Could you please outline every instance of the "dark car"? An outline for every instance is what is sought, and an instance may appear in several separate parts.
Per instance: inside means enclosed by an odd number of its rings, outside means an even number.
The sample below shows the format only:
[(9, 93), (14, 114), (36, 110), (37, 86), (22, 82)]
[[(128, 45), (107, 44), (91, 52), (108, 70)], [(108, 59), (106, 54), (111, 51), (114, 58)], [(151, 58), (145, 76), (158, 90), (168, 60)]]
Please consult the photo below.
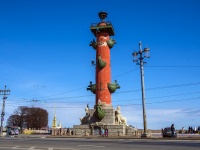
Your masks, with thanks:
[(19, 127), (17, 126), (7, 126), (7, 134), (10, 135), (16, 135), (20, 134), (19, 129)]
[(9, 135), (18, 135), (19, 134), (19, 130), (17, 129), (12, 129), (14, 130), (10, 130)]
[(177, 135), (176, 131), (174, 131), (174, 135), (172, 136), (172, 134), (171, 127), (167, 127), (163, 129), (162, 133), (163, 137), (173, 137), (177, 137)]

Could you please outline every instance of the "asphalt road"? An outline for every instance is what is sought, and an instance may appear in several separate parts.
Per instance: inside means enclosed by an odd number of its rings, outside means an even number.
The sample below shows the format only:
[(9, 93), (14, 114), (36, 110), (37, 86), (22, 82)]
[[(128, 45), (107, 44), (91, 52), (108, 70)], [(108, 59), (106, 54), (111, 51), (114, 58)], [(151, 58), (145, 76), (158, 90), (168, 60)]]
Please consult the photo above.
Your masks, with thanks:
[(0, 150), (8, 150), (12, 149), (19, 150), (95, 150), (103, 150), (101, 149), (108, 150), (186, 150), (190, 149), (195, 150), (199, 150), (200, 148), (200, 140), (179, 140), (175, 139), (171, 140), (166, 139), (162, 140), (158, 139), (115, 139), (97, 138), (93, 139), (79, 138), (35, 138), (26, 137), (28, 138), (16, 137), (3, 137), (5, 138), (0, 138)]

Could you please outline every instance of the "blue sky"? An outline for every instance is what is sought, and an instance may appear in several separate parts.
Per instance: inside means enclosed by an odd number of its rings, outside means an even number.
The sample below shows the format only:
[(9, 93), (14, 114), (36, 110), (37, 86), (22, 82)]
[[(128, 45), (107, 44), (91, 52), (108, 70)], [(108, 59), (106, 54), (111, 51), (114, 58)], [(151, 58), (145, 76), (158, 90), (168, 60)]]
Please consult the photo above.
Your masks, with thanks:
[[(79, 119), (85, 115), (84, 108), (88, 103), (90, 107), (94, 106), (95, 98), (93, 94), (86, 89), (90, 81), (95, 82), (95, 70), (90, 61), (95, 59), (95, 51), (88, 45), (94, 37), (90, 30), (90, 24), (100, 22), (98, 15), (99, 11), (106, 11), (108, 14), (107, 21), (111, 21), (114, 27), (115, 33), (113, 37), (117, 42), (111, 50), (112, 81), (117, 80), (121, 87), (112, 96), (112, 104), (115, 109), (119, 104), (123, 116), (127, 119), (128, 124), (142, 129), (143, 126), (140, 75), (139, 66), (133, 63), (132, 52), (139, 49), (138, 42), (142, 41), (143, 47), (149, 47), (151, 56), (150, 59), (146, 59), (145, 70), (146, 107), (147, 117), (147, 125), (149, 129), (160, 129), (174, 123), (177, 129), (186, 128), (190, 126), (200, 126), (199, 116), (200, 112), (199, 106), (200, 104), (200, 64), (199, 60), (200, 52), (199, 48), (200, 40), (200, 12), (199, 8), (200, 4), (200, 0), (125, 0), (100, 0), (102, 1), (92, 0), (83, 1), (81, 0), (47, 0), (40, 1), (38, 0), (0, 0), (0, 49), (1, 55), (0, 64), (1, 68), (0, 75), (0, 88), (3, 89), (5, 84), (11, 91), (11, 93), (6, 101), (5, 116), (5, 121), (9, 117), (18, 106), (41, 107), (45, 109), (49, 112), (49, 126), (51, 126), (55, 108), (56, 108), (57, 120), (61, 122), (63, 127), (69, 127), (80, 124)], [(0, 105), (2, 107), (2, 99)]]

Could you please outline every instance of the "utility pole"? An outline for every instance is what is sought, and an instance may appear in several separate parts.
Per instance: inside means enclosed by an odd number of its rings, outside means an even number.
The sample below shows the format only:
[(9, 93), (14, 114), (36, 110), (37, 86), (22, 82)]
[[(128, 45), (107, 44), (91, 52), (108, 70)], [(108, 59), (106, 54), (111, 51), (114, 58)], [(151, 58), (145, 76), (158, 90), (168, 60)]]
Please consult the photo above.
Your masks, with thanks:
[(2, 107), (1, 120), (1, 133), (0, 131), (1, 134), (0, 135), (2, 135), (3, 127), (4, 118), (5, 112), (5, 102), (7, 98), (6, 95), (10, 95), (10, 90), (7, 90), (6, 88), (6, 84), (4, 90), (0, 90), (0, 95), (3, 95), (3, 102)]
[[(142, 97), (142, 103), (143, 113), (143, 117), (144, 133), (140, 136), (144, 137), (148, 137), (149, 136), (147, 130), (146, 112), (146, 108), (145, 95), (145, 91), (144, 76), (144, 63), (147, 63), (142, 60), (145, 58), (149, 58), (150, 56), (150, 52), (149, 54), (150, 49), (148, 48), (144, 48), (144, 50), (142, 50), (142, 44), (143, 43), (139, 42), (139, 51), (137, 52), (132, 53), (133, 57), (133, 61), (136, 62), (138, 62), (138, 58), (140, 62), (139, 61), (140, 69), (141, 81)], [(138, 57), (139, 54), (139, 59)]]

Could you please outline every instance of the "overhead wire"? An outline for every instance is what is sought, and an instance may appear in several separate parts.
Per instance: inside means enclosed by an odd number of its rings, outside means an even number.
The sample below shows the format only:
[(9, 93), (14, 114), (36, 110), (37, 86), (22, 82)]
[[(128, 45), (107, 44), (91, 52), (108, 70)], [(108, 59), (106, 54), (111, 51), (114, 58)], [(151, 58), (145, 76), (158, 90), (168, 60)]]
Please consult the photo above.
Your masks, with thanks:
[(195, 67), (193, 68), (198, 67), (200, 67), (200, 66), (154, 66), (148, 65), (144, 67), (157, 67), (166, 68), (164, 67), (169, 68), (188, 68)]
[[(56, 94), (45, 96), (39, 97), (36, 99), (40, 99), (45, 98), (45, 102), (46, 101), (53, 100), (70, 99), (74, 98), (87, 97), (94, 96), (92, 95), (84, 95), (76, 96), (66, 97), (56, 98), (46, 99), (46, 98), (50, 97), (64, 94), (79, 90), (84, 88), (86, 87), (83, 87), (79, 88), (72, 90)], [(151, 90), (164, 89), (168, 88), (181, 87), (185, 86), (198, 85), (200, 84), (200, 82), (195, 82), (197, 83), (181, 84), (166, 86), (164, 86), (152, 88), (147, 88), (145, 89), (146, 91)], [(142, 90), (140, 89), (136, 89), (138, 90), (133, 90), (123, 91), (115, 93), (115, 94), (119, 94), (133, 92), (138, 92)], [(127, 72), (121, 74), (113, 77), (111, 78), (122, 76), (129, 73), (134, 71), (138, 69), (138, 68), (131, 70)], [(190, 67), (188, 66), (147, 66), (150, 67)], [(19, 100), (24, 102), (24, 100), (28, 101), (27, 100), (31, 101), (33, 99), (26, 99), (24, 98), (22, 101), (21, 98), (18, 98)], [(192, 66), (195, 67), (200, 67), (200, 66)], [(40, 89), (44, 87), (46, 86), (42, 86)], [(28, 91), (27, 93), (29, 93)], [(15, 96), (14, 98), (16, 98)]]
[[(151, 102), (146, 102), (147, 106), (148, 105), (160, 103), (164, 103), (173, 102), (182, 101), (195, 100), (199, 100), (200, 98), (200, 97), (197, 97), (193, 98), (184, 99), (170, 100), (163, 101)], [(130, 106), (139, 105), (143, 105), (140, 103), (136, 104), (134, 104), (122, 105), (119, 106)]]
[[(150, 90), (164, 89), (169, 88), (181, 87), (186, 86), (199, 85), (200, 83), (200, 82), (197, 82), (195, 83), (181, 84), (166, 86), (152, 88), (148, 88), (146, 89), (147, 91)], [(57, 100), (61, 99), (59, 100), (63, 99), (67, 100), (68, 99), (78, 98), (89, 97), (94, 96), (92, 95), (81, 95), (77, 96), (65, 97), (57, 98), (45, 99), (45, 102), (53, 100)], [(142, 90), (140, 89), (136, 90), (134, 90), (124, 91), (116, 93), (117, 94), (132, 92), (138, 92)], [(26, 100), (28, 100), (27, 98)]]
[[(200, 92), (194, 92), (190, 93), (184, 93), (180, 94), (168, 95), (155, 97), (151, 97), (145, 98), (149, 100), (153, 99), (157, 99), (160, 98), (158, 99), (163, 98), (169, 97), (178, 96), (187, 95), (200, 93)], [(112, 100), (113, 102), (124, 101), (130, 101), (141, 100), (141, 98), (137, 98), (139, 99), (133, 99), (125, 100), (127, 99), (120, 100), (122, 99), (118, 100)]]
[[(163, 103), (175, 102), (180, 101), (196, 100), (200, 99), (200, 97), (196, 97), (192, 98), (184, 99), (170, 100), (164, 101), (160, 101), (148, 103), (145, 104), (151, 105), (149, 104)], [(72, 106), (57, 106), (56, 108), (84, 108), (82, 107), (78, 107), (74, 106), (76, 107)], [(123, 104), (119, 106), (130, 106), (141, 105), (143, 104), (133, 104), (123, 105)], [(46, 108), (55, 108), (54, 106), (50, 107), (52, 106), (43, 106)], [(118, 106), (116, 105), (112, 106), (114, 107)]]
[[(155, 90), (160, 89), (158, 90), (168, 88), (181, 87), (185, 86), (198, 85), (200, 84), (200, 82), (195, 82), (197, 83), (182, 84), (172, 85), (168, 86), (164, 86), (152, 88), (147, 88), (145, 89), (146, 91), (151, 90)], [(125, 93), (134, 92), (138, 92), (142, 90), (140, 89), (136, 89), (138, 90), (134, 90), (122, 91), (115, 94), (118, 94)]]

